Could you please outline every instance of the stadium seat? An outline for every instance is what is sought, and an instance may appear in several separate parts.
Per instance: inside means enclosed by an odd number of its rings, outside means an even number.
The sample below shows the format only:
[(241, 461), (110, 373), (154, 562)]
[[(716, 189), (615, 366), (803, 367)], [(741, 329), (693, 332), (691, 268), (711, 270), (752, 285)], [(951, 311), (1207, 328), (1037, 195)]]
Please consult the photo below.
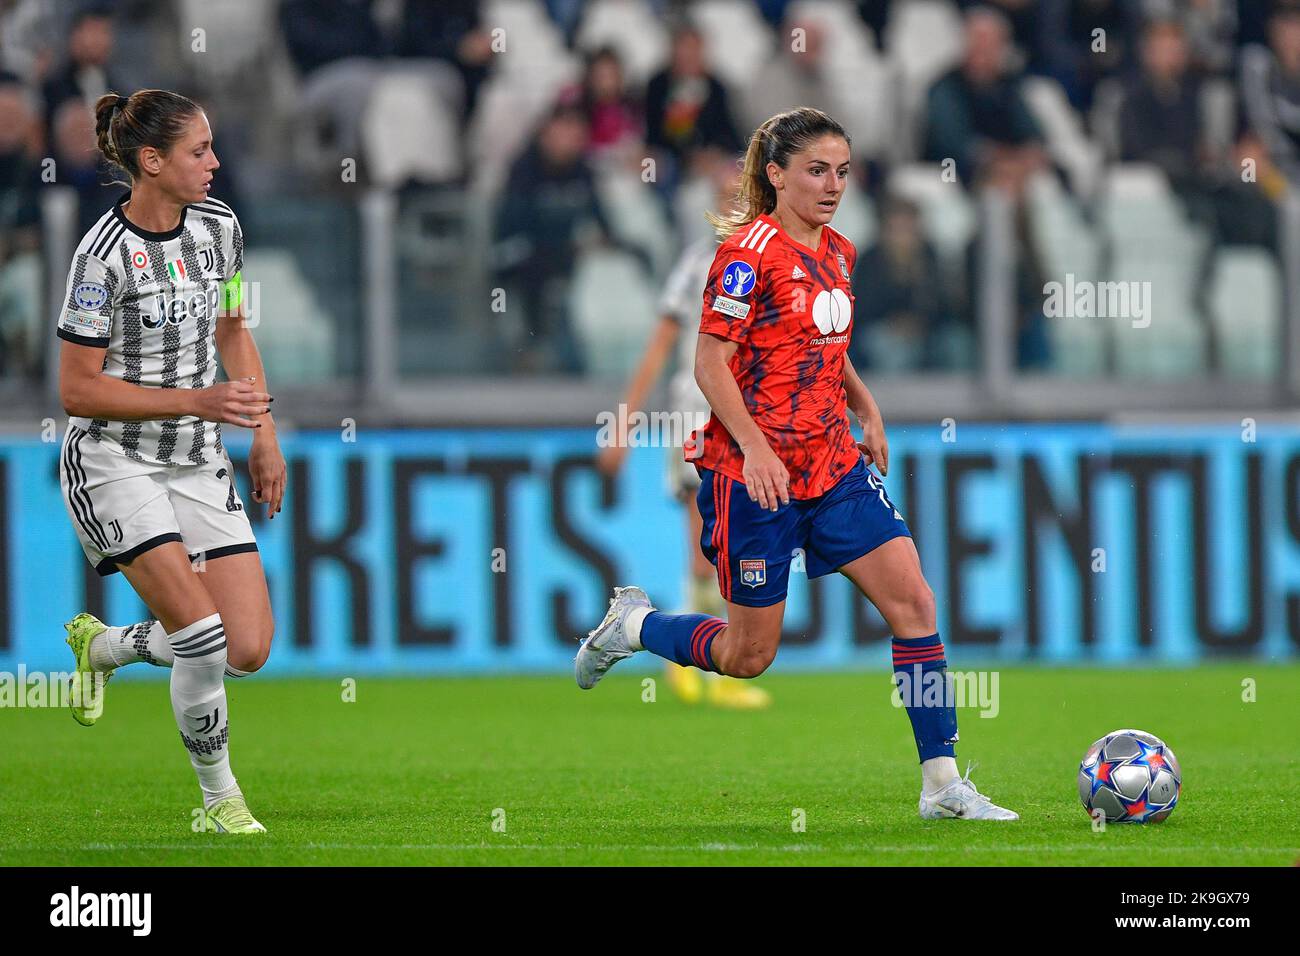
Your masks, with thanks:
[(639, 361), (656, 320), (656, 295), (649, 279), (634, 258), (625, 253), (607, 248), (598, 248), (581, 254), (576, 264), (569, 294), (569, 311), (575, 335), (582, 345), (589, 375), (615, 378), (626, 376)]
[(621, 58), (629, 85), (641, 88), (666, 62), (669, 49), (669, 38), (662, 19), (656, 17), (645, 0), (593, 0), (587, 6), (576, 35), (576, 45), (582, 50), (593, 50), (603, 46), (612, 46)]
[(654, 194), (652, 185), (643, 182), (638, 174), (625, 168), (614, 167), (602, 170), (596, 178), (597, 191), (611, 226), (617, 233), (619, 238), (646, 250), (652, 258), (656, 275), (664, 276), (671, 267), (675, 246), (671, 225), (668, 221), (663, 204)]
[(383, 74), (375, 83), (362, 124), (365, 163), (370, 180), (380, 186), (397, 187), (410, 180), (426, 183), (446, 182), (460, 176), (462, 164), (458, 149), (459, 123), (446, 98), (436, 94), (432, 75), (445, 67), (438, 61), (410, 65)]
[(1148, 328), (1132, 328), (1130, 320), (1117, 320), (1110, 322), (1114, 335), (1117, 375), (1137, 381), (1170, 380), (1190, 380), (1203, 375), (1206, 364), (1207, 331), (1200, 322), (1171, 320), (1178, 308), (1157, 309), (1156, 316)]
[(1281, 277), (1277, 264), (1271, 255), (1263, 249), (1227, 247), (1218, 251), (1210, 294), (1211, 318), (1219, 344), (1221, 367), (1225, 376), (1269, 380), (1276, 377), (1280, 360), (1281, 310), (1282, 302)]
[(1079, 202), (1062, 187), (1058, 178), (1050, 174), (1040, 174), (1029, 183), (1028, 198), (1034, 233), (1048, 279), (1061, 279), (1070, 272), (1079, 278), (1096, 279), (1100, 273), (1100, 242), (1092, 225), (1084, 216)]
[(245, 251), (245, 274), (258, 277), (252, 304), (253, 333), (267, 370), (267, 378), (274, 383), (318, 383), (335, 378), (334, 334), (328, 312), (302, 274), (292, 253), (275, 248), (251, 247)]
[(484, 84), (466, 135), (473, 190), (491, 195), (498, 191), (513, 162), (526, 146), (540, 120), (552, 106), (561, 87), (579, 79), (580, 65), (565, 48), (561, 37), (538, 0), (489, 0), (484, 9), (483, 20), (503, 29), (507, 50), (496, 59), (496, 70)]
[(193, 30), (200, 26), (204, 31), (204, 49), (203, 54), (187, 57), (187, 67), (207, 86), (225, 85), (243, 71), (252, 69), (268, 49), (271, 42), (279, 35), (276, 4), (262, 3), (249, 4), (244, 0), (181, 0), (177, 5), (175, 21), (180, 31), (180, 49), (188, 51), (194, 46)]
[(888, 190), (919, 204), (921, 208), (926, 236), (935, 246), (940, 255), (951, 264), (961, 262), (968, 243), (976, 230), (976, 213), (973, 203), (960, 183), (943, 181), (939, 164), (912, 163), (895, 167), (889, 175)]
[(754, 3), (744, 0), (698, 0), (689, 5), (689, 15), (706, 39), (706, 54), (710, 70), (727, 86), (741, 88), (755, 81), (763, 65), (771, 55), (772, 32), (760, 16)]
[(909, 159), (917, 156), (922, 117), (929, 86), (959, 61), (962, 47), (962, 20), (954, 5), (944, 0), (912, 0), (894, 5), (885, 31), (887, 58), (898, 85), (898, 122), (895, 137), (898, 159)]
[(1099, 185), (1102, 168), (1102, 152), (1087, 136), (1080, 117), (1069, 103), (1059, 83), (1055, 80), (1043, 77), (1028, 77), (1022, 85), (1025, 102), (1042, 129), (1048, 152), (1055, 163), (1065, 170), (1074, 193), (1083, 197), (1092, 197)]
[[(1057, 177), (1043, 173), (1029, 183), (1028, 198), (1033, 231), (1047, 281), (1064, 282), (1069, 274), (1078, 279), (1094, 281), (1099, 277), (1101, 264), (1100, 243), (1091, 225), (1084, 217), (1078, 203), (1061, 185)], [(1098, 320), (1065, 315), (1047, 317), (1048, 330), (1052, 345), (1052, 365), (1055, 373), (1078, 378), (1098, 378), (1106, 375), (1108, 327)]]
[(825, 104), (815, 104), (828, 111), (844, 126), (851, 136), (855, 155), (861, 157), (883, 153), (891, 143), (896, 116), (894, 108), (894, 72), (877, 51), (868, 28), (847, 0), (798, 0), (788, 8), (787, 19), (796, 22), (816, 22), (825, 32), (824, 75), (832, 99)]

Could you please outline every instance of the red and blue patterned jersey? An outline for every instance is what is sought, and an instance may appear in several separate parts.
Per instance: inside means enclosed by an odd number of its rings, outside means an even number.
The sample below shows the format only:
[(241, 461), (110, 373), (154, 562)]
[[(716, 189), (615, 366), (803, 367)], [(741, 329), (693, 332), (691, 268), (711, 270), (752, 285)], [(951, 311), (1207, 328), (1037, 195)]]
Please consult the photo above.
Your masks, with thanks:
[[(700, 331), (740, 343), (729, 364), (748, 410), (789, 473), (791, 497), (801, 499), (815, 498), (830, 490), (862, 457), (850, 430), (843, 379), (845, 355), (851, 335), (853, 299), (849, 283), (857, 252), (847, 238), (825, 225), (816, 251), (795, 241), (767, 214), (738, 230), (719, 246), (705, 286)], [(685, 460), (743, 482), (744, 454), (715, 413), (686, 443)]]

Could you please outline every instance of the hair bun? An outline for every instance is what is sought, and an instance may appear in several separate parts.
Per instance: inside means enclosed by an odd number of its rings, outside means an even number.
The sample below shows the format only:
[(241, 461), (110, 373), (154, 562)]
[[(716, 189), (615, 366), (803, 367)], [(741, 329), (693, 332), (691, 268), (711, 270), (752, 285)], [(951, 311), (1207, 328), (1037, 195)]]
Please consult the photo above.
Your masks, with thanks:
[(129, 102), (129, 96), (119, 96), (114, 105), (114, 109), (125, 109)]

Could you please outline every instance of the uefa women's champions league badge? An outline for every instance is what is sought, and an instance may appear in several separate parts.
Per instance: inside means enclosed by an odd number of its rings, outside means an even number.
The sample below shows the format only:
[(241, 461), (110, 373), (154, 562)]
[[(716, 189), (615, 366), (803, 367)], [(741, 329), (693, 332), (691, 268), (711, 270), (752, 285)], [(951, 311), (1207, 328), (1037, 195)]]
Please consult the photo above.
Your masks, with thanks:
[(756, 279), (756, 268), (743, 261), (732, 260), (725, 268), (722, 275), (722, 287), (728, 296), (745, 296), (753, 289)]

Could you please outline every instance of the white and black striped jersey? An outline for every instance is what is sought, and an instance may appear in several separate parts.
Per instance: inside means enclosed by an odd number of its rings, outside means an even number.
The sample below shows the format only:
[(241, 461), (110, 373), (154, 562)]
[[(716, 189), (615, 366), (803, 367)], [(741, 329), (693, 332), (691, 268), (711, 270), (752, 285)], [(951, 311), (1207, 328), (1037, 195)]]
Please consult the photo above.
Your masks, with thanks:
[(710, 235), (696, 240), (682, 252), (666, 279), (659, 306), (660, 315), (670, 315), (682, 328), (678, 340), (677, 368), (670, 382), (670, 400), (676, 412), (709, 414), (709, 406), (694, 377), (695, 356), (699, 333), (700, 304), (718, 246), (717, 240)]
[[(183, 208), (180, 225), (166, 232), (147, 232), (129, 221), (120, 207), (131, 197), (128, 192), (90, 229), (77, 247), (57, 328), (57, 336), (72, 342), (106, 349), (103, 373), (137, 385), (156, 388), (202, 388), (215, 384), (217, 368), (215, 336), (217, 314), (227, 286), (242, 271), (243, 239), (237, 218), (229, 206), (212, 198)], [(96, 440), (115, 445), (131, 459), (156, 463), (203, 464), (223, 454), (219, 424), (187, 416), (176, 419), (122, 422), (74, 417), (70, 421)]]

